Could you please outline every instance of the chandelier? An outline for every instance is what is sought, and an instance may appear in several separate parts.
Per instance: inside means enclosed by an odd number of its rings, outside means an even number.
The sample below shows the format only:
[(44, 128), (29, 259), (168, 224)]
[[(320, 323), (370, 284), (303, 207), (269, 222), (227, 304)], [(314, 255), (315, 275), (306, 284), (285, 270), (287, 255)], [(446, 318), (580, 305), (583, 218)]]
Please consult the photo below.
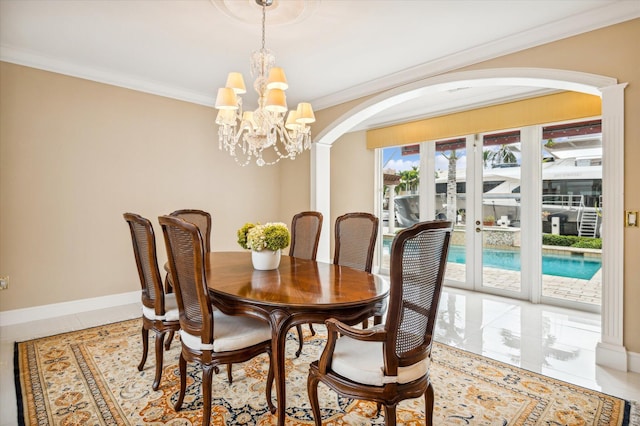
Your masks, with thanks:
[[(255, 0), (262, 8), (262, 45), (260, 50), (253, 52), (251, 58), (251, 74), (255, 79), (253, 88), (258, 92), (258, 108), (253, 111), (243, 111), (241, 95), (246, 93), (243, 75), (238, 72), (229, 72), (225, 87), (218, 89), (215, 106), (218, 111), (216, 122), (218, 126), (219, 148), (228, 151), (241, 166), (246, 166), (254, 158), (258, 166), (271, 165), (284, 158), (293, 159), (311, 146), (311, 137), (309, 124), (316, 120), (310, 103), (299, 103), (296, 109), (288, 112), (285, 91), (288, 87), (284, 70), (275, 66), (275, 57), (265, 46), (265, 27), (266, 7), (272, 5), (273, 0)], [(262, 157), (265, 150), (271, 150), (275, 155), (269, 155), (268, 159), (275, 158), (268, 162)]]

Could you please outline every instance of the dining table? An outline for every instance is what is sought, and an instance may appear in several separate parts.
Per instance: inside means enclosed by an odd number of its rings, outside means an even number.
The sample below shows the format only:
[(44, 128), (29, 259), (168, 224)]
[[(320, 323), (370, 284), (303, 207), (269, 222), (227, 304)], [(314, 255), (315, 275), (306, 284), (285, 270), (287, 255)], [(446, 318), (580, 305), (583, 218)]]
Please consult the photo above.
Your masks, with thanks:
[(277, 403), (277, 425), (284, 425), (286, 408), (285, 347), (287, 334), (290, 328), (304, 323), (322, 323), (329, 318), (335, 318), (348, 324), (355, 325), (379, 312), (389, 291), (388, 281), (380, 276), (349, 267), (282, 255), (279, 267), (273, 270), (257, 270), (252, 266), (251, 252), (206, 252), (205, 261), (206, 279), (212, 303), (225, 314), (250, 316), (260, 318), (268, 322), (272, 330), (272, 358), (275, 380)]

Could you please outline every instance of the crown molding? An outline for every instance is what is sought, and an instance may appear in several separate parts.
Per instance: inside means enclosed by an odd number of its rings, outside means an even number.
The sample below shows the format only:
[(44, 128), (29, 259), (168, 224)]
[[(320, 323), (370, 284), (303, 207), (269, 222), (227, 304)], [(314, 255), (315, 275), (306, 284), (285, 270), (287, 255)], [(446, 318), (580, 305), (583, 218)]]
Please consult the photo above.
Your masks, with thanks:
[[(496, 41), (473, 47), (442, 58), (348, 88), (337, 93), (311, 100), (316, 110), (320, 110), (355, 99), (374, 94), (476, 63), (594, 30), (640, 17), (640, 2), (633, 0), (621, 0), (613, 3), (607, 2), (602, 7), (561, 20), (545, 24), (530, 30)], [(214, 95), (207, 93), (200, 93), (131, 75), (122, 74), (107, 70), (88, 67), (49, 56), (0, 44), (0, 61), (17, 64), (152, 94), (206, 106), (214, 106)]]
[(0, 61), (7, 62), (93, 81), (151, 94), (207, 106), (214, 106), (214, 96), (210, 94), (197, 93), (186, 89), (144, 79), (134, 76), (101, 69), (93, 68), (62, 60), (49, 56), (40, 54), (6, 45), (0, 45)]
[(613, 4), (609, 3), (600, 8), (564, 19), (542, 25), (533, 29), (496, 41), (473, 47), (448, 56), (389, 75), (379, 79), (369, 81), (331, 95), (312, 100), (314, 107), (319, 110), (343, 103), (351, 100), (378, 93), (477, 63), (577, 35), (634, 19), (640, 17), (640, 2), (634, 1), (620, 1)]

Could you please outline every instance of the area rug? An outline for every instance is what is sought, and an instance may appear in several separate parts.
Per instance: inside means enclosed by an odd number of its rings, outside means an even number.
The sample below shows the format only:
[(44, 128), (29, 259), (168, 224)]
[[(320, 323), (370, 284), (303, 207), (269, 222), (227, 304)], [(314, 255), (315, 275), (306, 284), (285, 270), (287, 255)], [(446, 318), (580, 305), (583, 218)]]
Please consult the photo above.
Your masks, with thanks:
[[(179, 389), (178, 364), (180, 345), (178, 336), (164, 356), (164, 369), (160, 390), (151, 390), (155, 367), (152, 341), (146, 367), (141, 373), (137, 369), (141, 354), (140, 319), (122, 322), (15, 344), (16, 389), (20, 424), (50, 425), (194, 425), (202, 422), (202, 404), (199, 368), (189, 364), (187, 394), (181, 412), (172, 409)], [(434, 425), (635, 425), (637, 420), (636, 405), (624, 400), (546, 377), (441, 344), (434, 344), (431, 372), (436, 397), (434, 415)], [(253, 360), (233, 367), (233, 383), (229, 385), (224, 370), (214, 377), (213, 390), (212, 425), (276, 425), (276, 418), (267, 409), (264, 389), (268, 357), (261, 355)], [(314, 337), (306, 330), (304, 350), (300, 358), (293, 356), (298, 344), (294, 333), (287, 342), (286, 364), (287, 386), (287, 426), (312, 425), (313, 421), (306, 391), (306, 383), (309, 362), (318, 358), (326, 335), (323, 327), (315, 327), (318, 332)], [(373, 403), (342, 398), (320, 383), (321, 405), (324, 425), (384, 425), (384, 418)], [(424, 425), (424, 398), (402, 402), (398, 409), (398, 425)]]

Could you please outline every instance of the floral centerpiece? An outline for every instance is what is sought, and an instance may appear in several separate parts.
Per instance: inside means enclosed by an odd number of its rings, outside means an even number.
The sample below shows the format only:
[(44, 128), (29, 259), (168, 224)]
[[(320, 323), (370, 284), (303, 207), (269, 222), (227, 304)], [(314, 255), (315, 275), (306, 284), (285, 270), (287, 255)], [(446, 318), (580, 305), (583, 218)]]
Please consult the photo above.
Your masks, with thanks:
[(290, 233), (286, 224), (278, 222), (271, 222), (264, 224), (245, 223), (237, 232), (238, 242), (242, 248), (252, 250), (252, 259), (255, 269), (264, 270), (276, 269), (279, 266), (281, 254), (281, 250), (287, 247), (290, 243)]

